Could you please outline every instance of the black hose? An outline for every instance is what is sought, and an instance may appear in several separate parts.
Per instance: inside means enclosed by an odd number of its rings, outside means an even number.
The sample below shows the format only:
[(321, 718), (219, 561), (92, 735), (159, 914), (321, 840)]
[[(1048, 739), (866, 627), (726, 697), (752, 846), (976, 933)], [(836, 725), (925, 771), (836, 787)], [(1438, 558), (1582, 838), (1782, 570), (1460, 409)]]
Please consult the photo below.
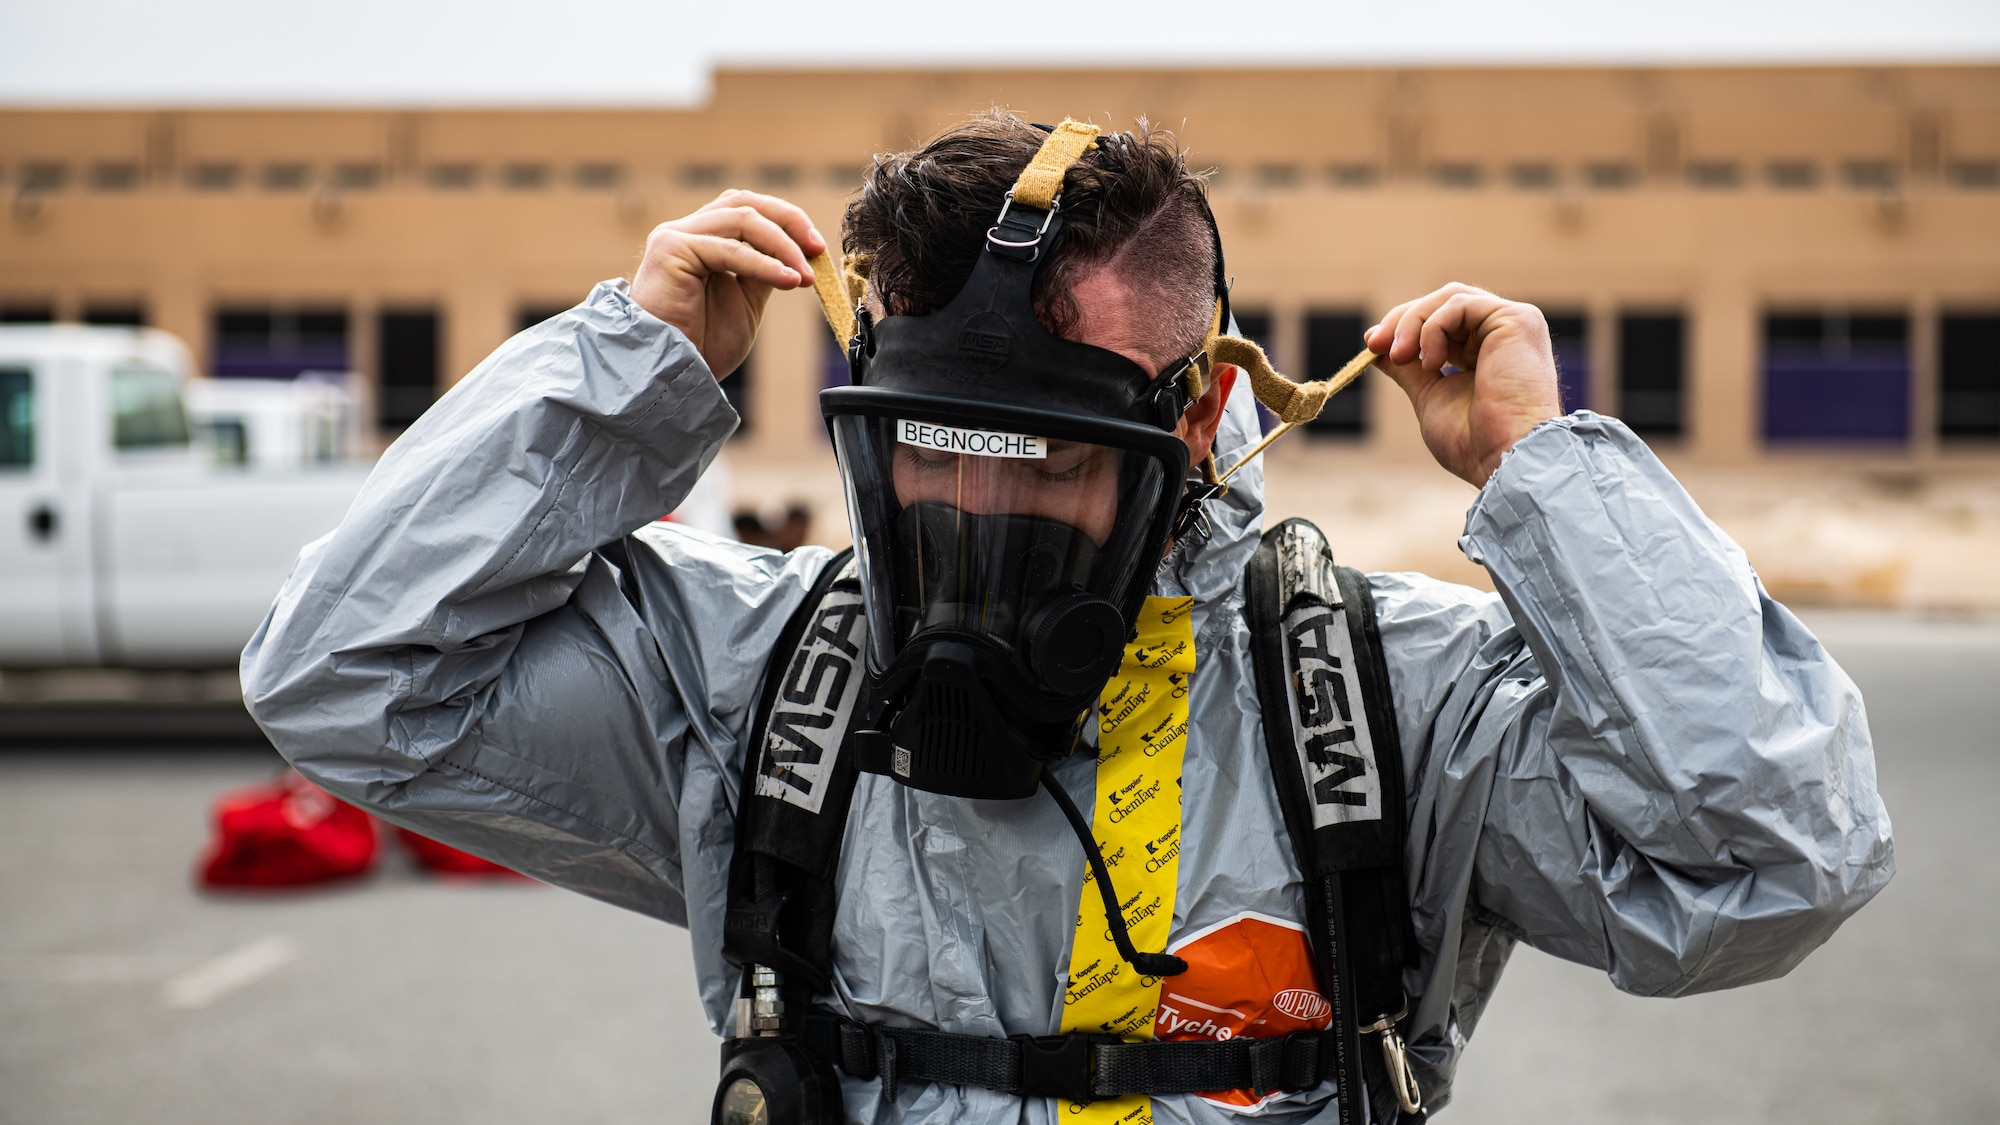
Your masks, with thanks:
[(1101, 895), (1112, 937), (1122, 958), (1144, 976), (1166, 977), (1184, 974), (1189, 967), (1183, 959), (1167, 953), (1139, 953), (1131, 940), (1119, 900), (1112, 885), (1108, 868), (1087, 823), (1067, 793), (1054, 778), (1052, 770), (1044, 768), (1040, 780), (1059, 806), (1082, 845)]

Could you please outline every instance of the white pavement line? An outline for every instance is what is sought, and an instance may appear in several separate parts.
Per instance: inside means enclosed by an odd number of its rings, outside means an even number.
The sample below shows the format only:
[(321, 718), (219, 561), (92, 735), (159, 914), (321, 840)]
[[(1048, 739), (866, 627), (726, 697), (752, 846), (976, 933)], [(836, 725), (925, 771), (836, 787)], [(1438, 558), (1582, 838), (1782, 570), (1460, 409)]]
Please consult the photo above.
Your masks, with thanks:
[(162, 987), (162, 1000), (167, 1007), (179, 1009), (196, 1009), (204, 1007), (226, 995), (265, 977), (295, 959), (298, 950), (287, 935), (273, 934), (255, 939), (236, 949), (213, 958), (167, 980)]

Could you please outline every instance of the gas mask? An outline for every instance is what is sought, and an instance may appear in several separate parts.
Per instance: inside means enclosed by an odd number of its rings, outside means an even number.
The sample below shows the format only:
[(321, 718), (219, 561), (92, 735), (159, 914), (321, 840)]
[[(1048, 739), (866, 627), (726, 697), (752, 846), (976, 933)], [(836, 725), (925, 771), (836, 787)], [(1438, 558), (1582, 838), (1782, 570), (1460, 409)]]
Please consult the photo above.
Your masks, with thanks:
[(852, 386), (825, 390), (820, 398), (844, 478), (869, 624), (872, 717), (856, 735), (860, 766), (920, 789), (963, 797), (1005, 799), (1033, 796), (1045, 764), (1069, 754), (1079, 742), (1082, 717), (1117, 666), (1182, 504), (1188, 476), (1188, 448), (1173, 431), (1206, 375), (1206, 355), (1183, 359), (1155, 378), (1123, 354), (1053, 336), (1035, 318), (1031, 286), (1063, 230), (1059, 195), (1038, 208), (1017, 190), (995, 203), (996, 219), (966, 285), (948, 305), (926, 316), (859, 317), (849, 352)]

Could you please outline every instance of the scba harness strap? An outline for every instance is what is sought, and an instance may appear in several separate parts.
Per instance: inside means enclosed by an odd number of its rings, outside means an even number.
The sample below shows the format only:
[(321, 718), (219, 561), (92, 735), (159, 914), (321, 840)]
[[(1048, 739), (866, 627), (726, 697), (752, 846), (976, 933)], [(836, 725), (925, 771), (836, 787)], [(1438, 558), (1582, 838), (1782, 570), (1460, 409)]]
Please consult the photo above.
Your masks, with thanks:
[[(1336, 566), (1324, 536), (1308, 521), (1288, 520), (1267, 532), (1247, 571), (1246, 614), (1272, 775), (1307, 893), (1308, 934), (1331, 1019), (1327, 1030), (1265, 1040), (1125, 1042), (1082, 1034), (993, 1038), (858, 1023), (808, 1006), (830, 991), (836, 864), (858, 771), (846, 726), (858, 708), (865, 625), (853, 558), (833, 559), (781, 637), (762, 696), (742, 784), (723, 952), (734, 964), (771, 966), (787, 974), (786, 994), (776, 1013), (740, 1000), (737, 1035), (784, 1034), (851, 1076), (882, 1080), (885, 1097), (904, 1082), (938, 1082), (1083, 1101), (1132, 1093), (1167, 1094), (1240, 1089), (1302, 1091), (1333, 1081), (1341, 1123), (1423, 1121), (1421, 1098), (1404, 1057), (1400, 1029), (1410, 1010), (1401, 975), (1415, 951), (1402, 858), (1406, 833), (1400, 748), (1372, 597), (1360, 573)], [(1363, 1049), (1363, 1036), (1379, 1038), (1379, 1049)]]
[(1082, 1104), (1132, 1094), (1181, 1094), (1244, 1089), (1257, 1093), (1309, 1091), (1332, 1077), (1331, 1032), (1302, 1032), (1280, 1038), (1126, 1042), (1110, 1037), (1079, 1034), (990, 1038), (867, 1024), (814, 1010), (805, 1019), (806, 1047), (848, 1074), (866, 1080), (881, 1079), (884, 1098), (893, 1098), (900, 1082), (930, 1082), (980, 1087), (1023, 1097), (1045, 1096)]

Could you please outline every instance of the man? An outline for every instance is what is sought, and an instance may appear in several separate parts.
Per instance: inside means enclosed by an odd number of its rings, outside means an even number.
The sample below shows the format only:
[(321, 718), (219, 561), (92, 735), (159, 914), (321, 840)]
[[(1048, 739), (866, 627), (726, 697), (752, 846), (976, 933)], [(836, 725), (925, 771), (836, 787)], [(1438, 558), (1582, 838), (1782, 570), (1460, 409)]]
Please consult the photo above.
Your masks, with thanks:
[[(1302, 924), (1309, 912), (1261, 732), (1288, 717), (1259, 713), (1243, 578), (1263, 512), (1255, 462), (1205, 501), (1159, 469), (1241, 459), (1257, 434), (1247, 378), (1195, 358), (1214, 337), (1219, 261), (1199, 183), (1167, 137), (1122, 135), (1070, 153), (1039, 209), (1016, 195), (1056, 138), (995, 113), (879, 164), (847, 217), (846, 250), (869, 278), (856, 362), (871, 384), (827, 396), (863, 558), (872, 691), (886, 760), (856, 783), (837, 862), (829, 983), (813, 1002), (870, 1028), (922, 1028), (991, 1040), (1113, 1025), (1078, 1013), (1110, 995), (1134, 1037), (1244, 1039), (1325, 1023)], [(826, 566), (827, 551), (776, 554), (648, 523), (682, 497), (737, 421), (715, 386), (746, 354), (771, 291), (807, 286), (826, 240), (796, 207), (768, 196), (731, 192), (652, 233), (636, 275), (504, 345), (391, 447), (339, 531), (308, 548), (242, 661), (246, 702), (279, 748), (316, 782), (394, 821), (538, 877), (690, 928), (704, 999), (719, 1033), (731, 1028), (745, 975), (721, 954), (746, 748), (781, 636)], [(1439, 464), (1480, 488), (1460, 545), (1493, 576), (1497, 597), (1411, 575), (1367, 576), (1387, 671), (1408, 827), (1402, 855), (1415, 948), (1399, 1021), (1426, 1109), (1445, 1103), (1456, 1061), (1516, 941), (1605, 970), (1620, 989), (1664, 996), (1782, 975), (1885, 883), (1894, 865), (1858, 692), (1637, 439), (1613, 419), (1561, 413), (1547, 328), (1537, 309), (1455, 284), (1390, 309), (1366, 340), (1406, 393)], [(964, 1083), (898, 1081), (877, 1037), (877, 1075), (842, 1078), (846, 1116), (863, 1121), (1225, 1120), (1250, 1107), (1281, 1120), (1334, 1119), (1332, 1086), (1161, 1094), (1087, 1106)], [(1140, 397), (1091, 433), (1139, 433), (1159, 389), (1158, 441), (1004, 429), (1005, 395), (905, 394), (898, 385), (971, 386), (1037, 348)], [(999, 784), (912, 760), (901, 717), (949, 718), (922, 694), (963, 689), (1006, 701), (953, 730), (1009, 769), (1007, 797), (1080, 792), (1100, 814), (1082, 856), (1051, 801), (974, 799)], [(1113, 777), (1118, 678), (1152, 671), (1177, 754), (1167, 788)], [(976, 287), (1018, 285), (1047, 340), (972, 317), (938, 335), (962, 372), (887, 361)], [(1139, 597), (1192, 643), (1179, 672), (1140, 633), (1120, 657)], [(1120, 897), (1140, 881), (1170, 907), (1148, 919), (1090, 912), (1114, 873)], [(1042, 551), (1039, 577), (1013, 575), (978, 547), (1013, 536)], [(1120, 844), (1110, 825), (1153, 797), (1164, 833)], [(1116, 609), (1109, 663), (1063, 662)], [(982, 596), (1015, 581), (1055, 590), (1037, 602)], [(1087, 963), (1102, 921), (1132, 940)], [(1054, 402), (1070, 391), (1059, 371), (1033, 387)], [(1075, 643), (1034, 649), (1055, 620)], [(1062, 718), (1101, 699), (1103, 724)]]

